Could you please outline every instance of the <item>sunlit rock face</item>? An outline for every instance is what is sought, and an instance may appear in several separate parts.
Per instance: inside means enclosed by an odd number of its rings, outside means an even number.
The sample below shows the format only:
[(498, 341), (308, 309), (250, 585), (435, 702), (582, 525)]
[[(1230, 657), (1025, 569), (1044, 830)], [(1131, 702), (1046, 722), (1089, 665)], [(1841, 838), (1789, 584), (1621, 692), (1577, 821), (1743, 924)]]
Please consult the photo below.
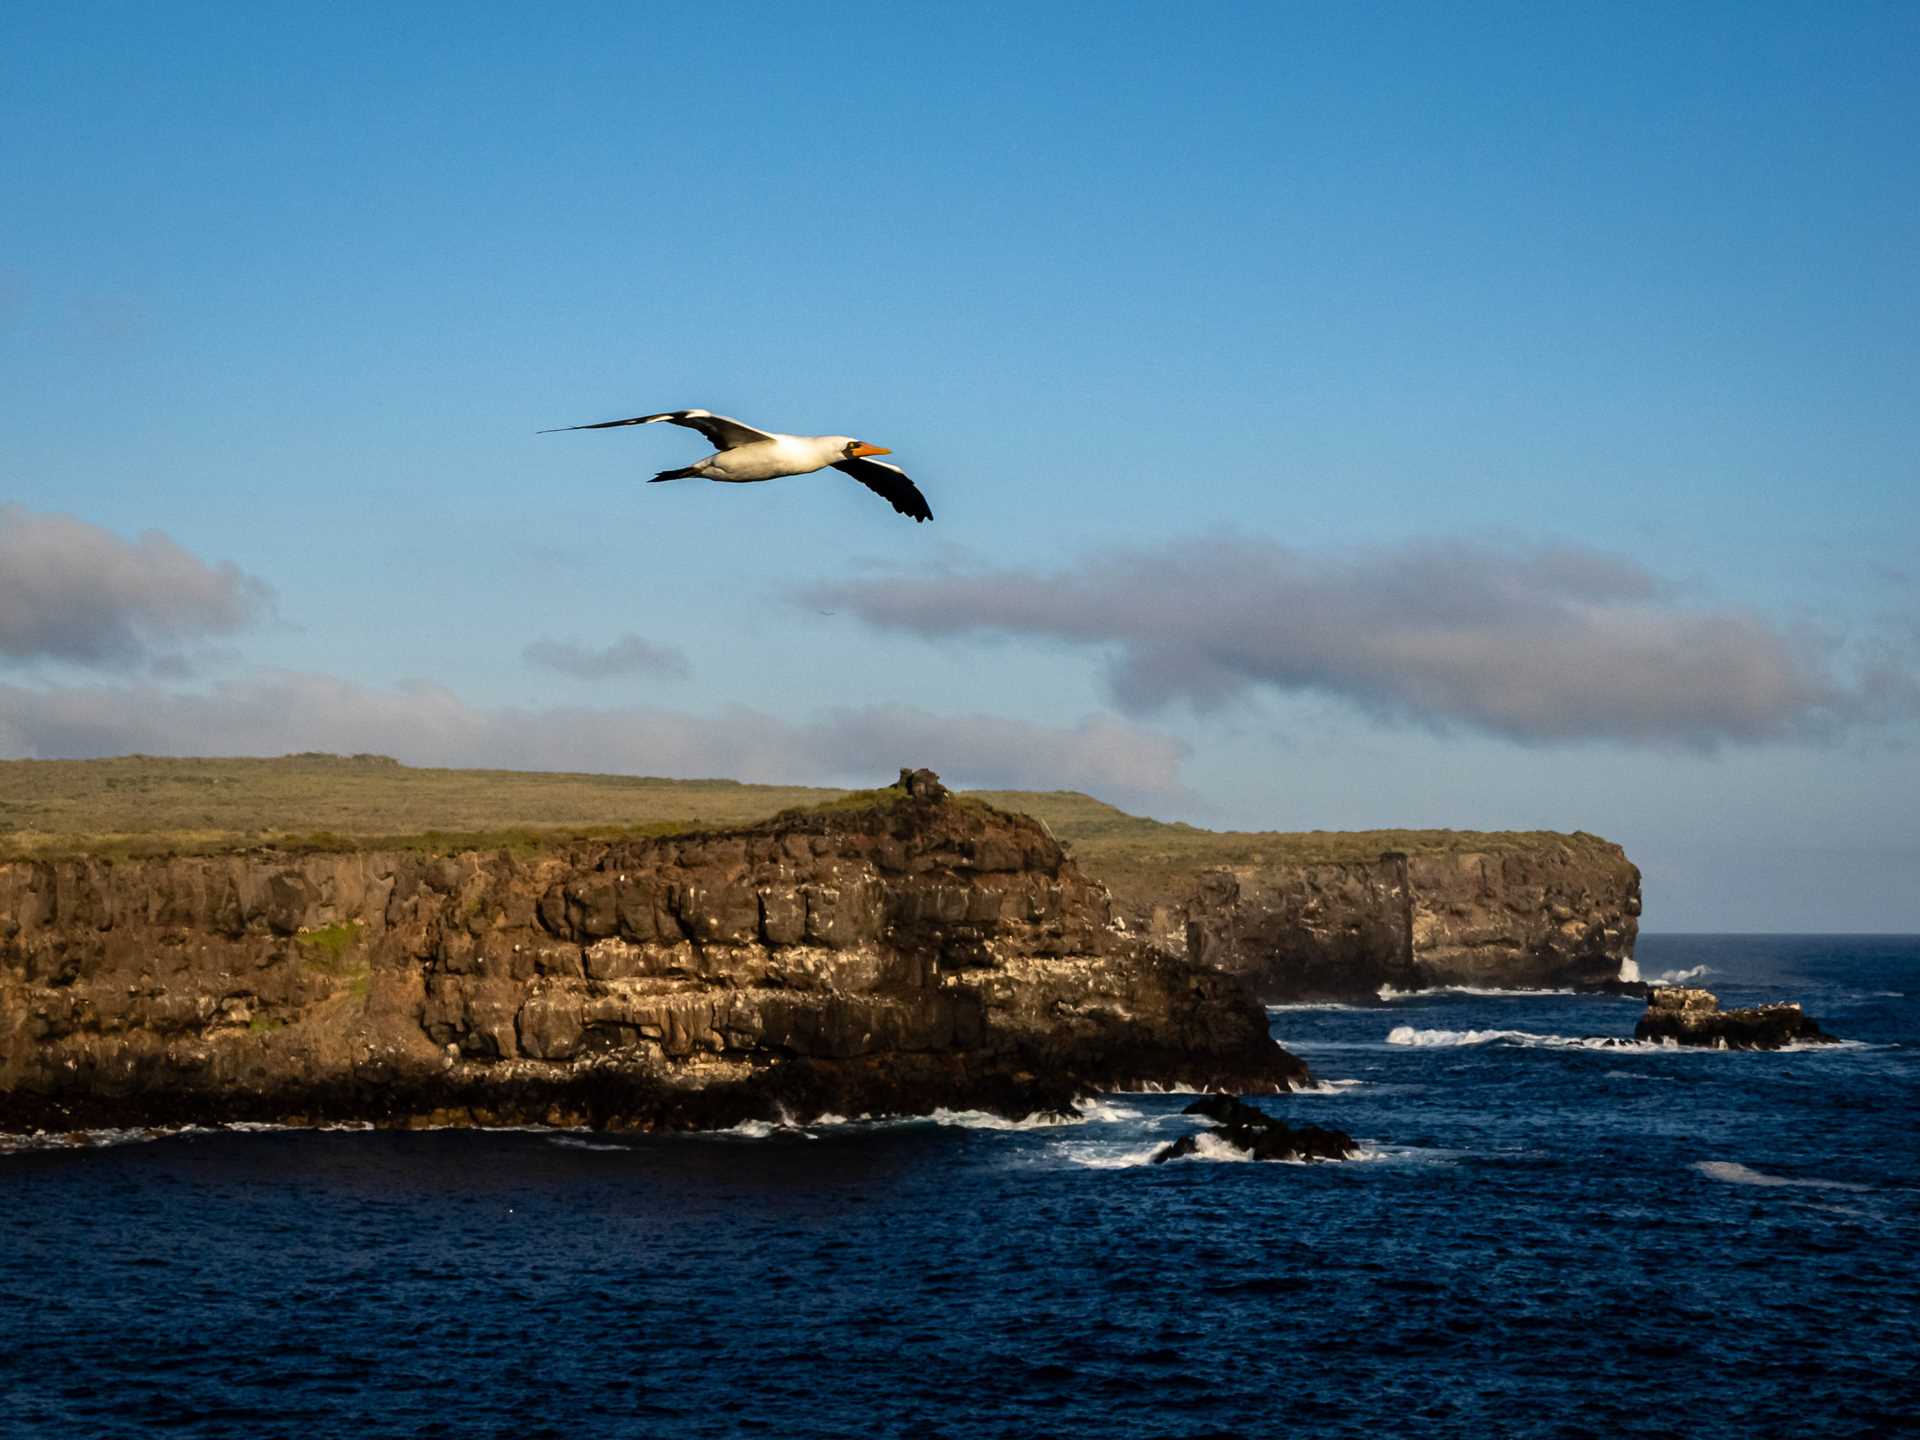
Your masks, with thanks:
[(1412, 855), (1390, 852), (1371, 860), (1335, 863), (1282, 863), (1220, 867), (1179, 892), (1155, 892), (1150, 884), (1123, 886), (1115, 894), (1122, 914), (1155, 944), (1243, 978), (1264, 1002), (1371, 999), (1384, 987), (1404, 991), (1449, 986), (1525, 989), (1616, 987), (1630, 971), (1640, 909), (1640, 875), (1619, 847), (1581, 835), (1488, 852), (1469, 848)]
[(1115, 926), (1106, 890), (1084, 877), (1039, 823), (948, 794), (927, 771), (894, 788), (749, 828), (535, 851), (277, 853), (0, 865), (0, 1130), (230, 1120), (488, 1124), (539, 1122), (643, 1129), (720, 1125), (781, 1115), (923, 1113), (939, 1106), (977, 1106), (1017, 1114), (1063, 1107), (1085, 1090), (1148, 1083), (1273, 1090), (1304, 1078), (1306, 1067), (1270, 1042), (1261, 1008), (1235, 977), (1158, 950)]

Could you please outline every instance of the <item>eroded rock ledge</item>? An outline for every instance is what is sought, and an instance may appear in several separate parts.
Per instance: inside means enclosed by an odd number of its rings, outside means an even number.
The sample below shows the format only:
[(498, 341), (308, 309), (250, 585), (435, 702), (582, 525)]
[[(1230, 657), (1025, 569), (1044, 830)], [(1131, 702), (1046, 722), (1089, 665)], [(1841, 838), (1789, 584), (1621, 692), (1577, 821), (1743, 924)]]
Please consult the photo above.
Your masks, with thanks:
[(895, 788), (740, 830), (568, 847), (551, 853), (270, 853), (128, 861), (24, 862), (0, 865), (0, 1130), (229, 1121), (584, 1124), (638, 1129), (716, 1126), (780, 1115), (922, 1113), (938, 1106), (978, 1106), (1015, 1114), (1060, 1107), (1085, 1090), (1147, 1082), (1272, 1091), (1305, 1078), (1305, 1066), (1271, 1043), (1261, 1009), (1235, 978), (1157, 951), (1114, 926), (1105, 890), (1085, 878), (1038, 823), (949, 795), (924, 771)]

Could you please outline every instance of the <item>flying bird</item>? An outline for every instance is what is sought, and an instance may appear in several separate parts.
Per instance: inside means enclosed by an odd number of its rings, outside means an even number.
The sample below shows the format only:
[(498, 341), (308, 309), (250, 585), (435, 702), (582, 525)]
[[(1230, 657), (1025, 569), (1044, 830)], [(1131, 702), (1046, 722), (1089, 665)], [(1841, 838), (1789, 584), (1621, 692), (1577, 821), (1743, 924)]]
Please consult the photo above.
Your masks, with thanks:
[(716, 446), (716, 452), (688, 467), (660, 472), (649, 483), (685, 478), (700, 478), (729, 483), (750, 483), (813, 472), (830, 466), (846, 473), (889, 502), (896, 511), (921, 523), (933, 517), (923, 494), (901, 468), (870, 458), (893, 452), (843, 435), (807, 436), (766, 431), (702, 409), (689, 409), (584, 425), (557, 427), (540, 433), (666, 423), (697, 430)]

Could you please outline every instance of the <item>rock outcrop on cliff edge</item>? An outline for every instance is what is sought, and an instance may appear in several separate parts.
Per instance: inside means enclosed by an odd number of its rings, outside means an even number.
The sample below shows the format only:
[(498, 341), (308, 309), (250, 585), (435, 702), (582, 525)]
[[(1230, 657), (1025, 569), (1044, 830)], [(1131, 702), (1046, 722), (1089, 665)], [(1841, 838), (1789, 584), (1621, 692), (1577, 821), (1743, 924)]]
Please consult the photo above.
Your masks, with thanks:
[(229, 1121), (499, 1124), (537, 1122), (649, 1129), (724, 1126), (746, 1119), (984, 1107), (1015, 1114), (1063, 1106), (1085, 1090), (1145, 1083), (1272, 1091), (1305, 1078), (1305, 1066), (1272, 1043), (1259, 1005), (1235, 977), (1153, 949), (1114, 924), (1108, 899), (1037, 822), (954, 796), (923, 771), (895, 787), (742, 829), (570, 845), (542, 851), (252, 853), (131, 860), (25, 861), (0, 865), (0, 1130)]

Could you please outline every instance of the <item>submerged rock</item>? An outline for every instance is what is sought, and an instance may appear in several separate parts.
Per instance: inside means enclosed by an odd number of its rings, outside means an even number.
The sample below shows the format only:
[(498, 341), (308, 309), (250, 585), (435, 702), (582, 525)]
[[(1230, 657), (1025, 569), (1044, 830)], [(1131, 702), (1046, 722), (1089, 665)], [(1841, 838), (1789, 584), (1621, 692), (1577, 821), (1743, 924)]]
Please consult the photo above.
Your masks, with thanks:
[(930, 771), (908, 771), (897, 786), (735, 830), (439, 854), (412, 848), (0, 863), (0, 1132), (241, 1121), (588, 1125), (636, 1130), (722, 1128), (747, 1120), (978, 1108), (1013, 1117), (1068, 1109), (1078, 1094), (1150, 1084), (1286, 1090), (1307, 1068), (1272, 1042), (1263, 1010), (1234, 978), (1164, 954), (1116, 930), (1106, 890), (1083, 875), (1041, 824), (947, 792)]
[(1838, 1043), (1793, 1002), (1722, 1011), (1714, 993), (1697, 987), (1655, 986), (1650, 992), (1648, 1008), (1634, 1030), (1636, 1039), (1727, 1049), (1776, 1049), (1791, 1043)]
[[(1232, 1096), (1218, 1094), (1205, 1096), (1184, 1108), (1183, 1113), (1215, 1120), (1217, 1128), (1207, 1134), (1248, 1153), (1255, 1160), (1295, 1161), (1348, 1159), (1358, 1152), (1351, 1135), (1320, 1126), (1294, 1126)], [(1152, 1157), (1152, 1163), (1161, 1163), (1197, 1153), (1201, 1147), (1201, 1134), (1189, 1134), (1164, 1147)]]

